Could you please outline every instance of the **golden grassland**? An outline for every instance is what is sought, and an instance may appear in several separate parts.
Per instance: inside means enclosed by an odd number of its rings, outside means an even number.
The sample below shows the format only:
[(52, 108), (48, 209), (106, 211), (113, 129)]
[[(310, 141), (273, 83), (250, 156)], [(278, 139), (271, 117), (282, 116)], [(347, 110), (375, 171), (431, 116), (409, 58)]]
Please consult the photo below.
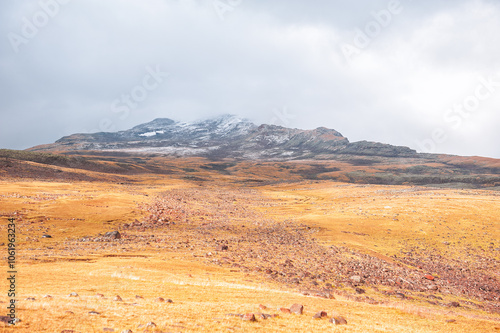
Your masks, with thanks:
[[(122, 176), (131, 180), (120, 184), (112, 181), (74, 182), (7, 180), (0, 182), (1, 243), (7, 243), (7, 217), (15, 216), (17, 220), (18, 317), (23, 321), (14, 326), (0, 327), (0, 332), (60, 332), (67, 329), (76, 332), (102, 332), (108, 327), (119, 333), (123, 330), (169, 332), (489, 332), (500, 330), (500, 315), (471, 308), (449, 308), (416, 301), (388, 298), (383, 304), (368, 304), (338, 295), (333, 299), (305, 296), (296, 288), (268, 279), (264, 275), (214, 264), (204, 248), (166, 247), (152, 242), (122, 243), (83, 242), (82, 238), (95, 237), (106, 232), (120, 229), (123, 224), (144, 219), (146, 215), (141, 205), (152, 203), (156, 196), (173, 189), (217, 188), (221, 191), (250, 190), (255, 214), (235, 218), (239, 224), (254, 224), (259, 216), (272, 220), (293, 220), (311, 228), (313, 238), (326, 247), (332, 245), (354, 249), (388, 261), (413, 247), (461, 260), (468, 251), (482, 252), (493, 260), (500, 260), (500, 214), (499, 193), (491, 191), (423, 188), (408, 186), (383, 186), (348, 184), (325, 181), (305, 181), (289, 184), (244, 186), (232, 181), (230, 176), (212, 174), (205, 171), (211, 182), (198, 182), (157, 175)], [(173, 234), (186, 223), (201, 224), (211, 222), (206, 217), (177, 223), (174, 227), (125, 231), (130, 235), (144, 238), (151, 234), (180, 242), (179, 238), (190, 238), (185, 229), (180, 237)], [(326, 320), (312, 319), (313, 314), (322, 310), (345, 317), (349, 324), (336, 326)], [(278, 313), (279, 317), (249, 322), (228, 314), (260, 313)], [(288, 307), (294, 303), (304, 304), (303, 316), (280, 313), (279, 307)], [(0, 300), (6, 307), (8, 281), (1, 278)], [(244, 201), (247, 192), (243, 191), (233, 204)], [(158, 297), (172, 299), (173, 303), (157, 301)], [(153, 321), (157, 327), (138, 327)], [(1, 266), (7, 272), (5, 252)], [(259, 309), (259, 303), (268, 306), (266, 310)], [(79, 297), (67, 297), (72, 292), (78, 293)], [(118, 294), (124, 301), (112, 300)], [(53, 238), (42, 238), (42, 234), (50, 234)]]

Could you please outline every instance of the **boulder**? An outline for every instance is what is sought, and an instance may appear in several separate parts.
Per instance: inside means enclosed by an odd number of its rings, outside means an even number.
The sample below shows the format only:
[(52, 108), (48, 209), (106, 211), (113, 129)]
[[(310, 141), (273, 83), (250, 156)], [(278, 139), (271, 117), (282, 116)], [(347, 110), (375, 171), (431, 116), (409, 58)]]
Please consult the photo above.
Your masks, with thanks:
[(300, 304), (295, 303), (297, 304), (293, 304), (290, 308), (290, 312), (296, 314), (302, 315), (304, 306)]
[(330, 322), (335, 324), (336, 325), (343, 325), (347, 324), (347, 323), (346, 319), (340, 316), (335, 316), (330, 319)]
[(104, 237), (111, 239), (121, 239), (121, 234), (117, 231), (114, 231), (110, 232), (106, 232), (104, 235)]

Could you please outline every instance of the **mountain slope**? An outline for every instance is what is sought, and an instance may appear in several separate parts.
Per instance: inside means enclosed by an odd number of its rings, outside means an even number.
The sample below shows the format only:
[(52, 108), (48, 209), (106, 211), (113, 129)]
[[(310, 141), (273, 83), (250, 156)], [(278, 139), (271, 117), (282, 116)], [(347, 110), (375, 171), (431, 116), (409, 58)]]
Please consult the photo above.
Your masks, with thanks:
[(151, 153), (167, 155), (180, 156), (225, 157), (248, 159), (300, 159), (304, 158), (321, 159), (328, 159), (333, 154), (343, 154), (373, 156), (400, 157), (413, 157), (417, 155), (415, 151), (409, 148), (364, 141), (352, 143), (337, 131), (323, 127), (312, 130), (306, 130), (287, 128), (280, 126), (263, 124), (258, 126), (248, 120), (231, 115), (224, 115), (191, 123), (179, 122), (165, 118), (159, 118), (147, 123), (136, 126), (128, 130), (112, 133), (104, 132), (89, 134), (75, 134), (61, 138), (52, 144), (38, 146), (28, 149), (32, 151), (71, 151), (84, 150), (115, 151), (133, 153)]

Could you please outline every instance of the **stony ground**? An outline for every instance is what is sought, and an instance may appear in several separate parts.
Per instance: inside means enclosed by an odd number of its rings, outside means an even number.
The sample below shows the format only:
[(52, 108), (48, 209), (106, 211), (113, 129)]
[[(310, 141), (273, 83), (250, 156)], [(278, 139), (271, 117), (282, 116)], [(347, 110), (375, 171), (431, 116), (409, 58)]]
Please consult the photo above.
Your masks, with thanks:
[[(20, 282), (20, 324), (0, 329), (9, 332), (91, 332), (154, 331), (158, 332), (235, 331), (320, 332), (335, 328), (344, 332), (392, 331), (407, 332), (486, 332), (500, 329), (500, 254), (498, 240), (498, 197), (494, 192), (430, 190), (422, 188), (374, 187), (318, 182), (307, 182), (294, 185), (242, 187), (224, 183), (200, 184), (188, 182), (169, 182), (147, 179), (142, 184), (50, 183), (0, 183), (1, 215), (16, 217), (22, 250), (18, 256), (22, 278)], [(441, 197), (458, 203), (476, 198), (477, 218), (470, 217), (469, 239), (461, 242), (453, 235), (445, 241), (436, 236), (448, 232), (446, 223), (434, 234), (427, 230), (427, 223), (438, 228), (447, 209), (432, 198)], [(415, 219), (425, 219), (417, 228), (426, 231), (417, 242), (403, 213), (386, 213), (389, 204), (383, 200), (390, 200), (392, 209), (417, 211)], [(456, 211), (460, 216), (469, 218), (464, 212)], [(493, 227), (485, 236), (485, 227)], [(407, 204), (410, 197), (416, 205)], [(424, 216), (431, 211), (436, 216)]]

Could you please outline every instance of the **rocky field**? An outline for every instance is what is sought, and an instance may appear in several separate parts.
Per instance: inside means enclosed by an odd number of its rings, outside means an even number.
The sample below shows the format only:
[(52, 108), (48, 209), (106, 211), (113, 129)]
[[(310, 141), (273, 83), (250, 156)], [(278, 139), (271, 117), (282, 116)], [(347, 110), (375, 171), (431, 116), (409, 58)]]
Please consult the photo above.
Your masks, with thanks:
[[(303, 171), (312, 168), (306, 163), (283, 164), (214, 162), (192, 159), (171, 160), (168, 164), (152, 159), (144, 168), (155, 168), (163, 172), (142, 171), (117, 161), (95, 162), (83, 169), (70, 166), (75, 160), (64, 161), (62, 166), (47, 165), (39, 162), (15, 160), (2, 175), (0, 183), (0, 204), (2, 243), (7, 244), (7, 218), (14, 218), (17, 226), (17, 315), (20, 320), (15, 326), (0, 322), (0, 331), (11, 332), (321, 332), (491, 332), (500, 330), (500, 216), (498, 190), (446, 188), (410, 185), (380, 185), (352, 184), (324, 179), (303, 179)], [(7, 305), (8, 280), (2, 279), (0, 301)], [(1, 265), (7, 275), (7, 255), (5, 251)], [(314, 172), (337, 172), (325, 165)], [(37, 180), (39, 168), (50, 169)], [(273, 180), (286, 174), (290, 176), (279, 181)]]

